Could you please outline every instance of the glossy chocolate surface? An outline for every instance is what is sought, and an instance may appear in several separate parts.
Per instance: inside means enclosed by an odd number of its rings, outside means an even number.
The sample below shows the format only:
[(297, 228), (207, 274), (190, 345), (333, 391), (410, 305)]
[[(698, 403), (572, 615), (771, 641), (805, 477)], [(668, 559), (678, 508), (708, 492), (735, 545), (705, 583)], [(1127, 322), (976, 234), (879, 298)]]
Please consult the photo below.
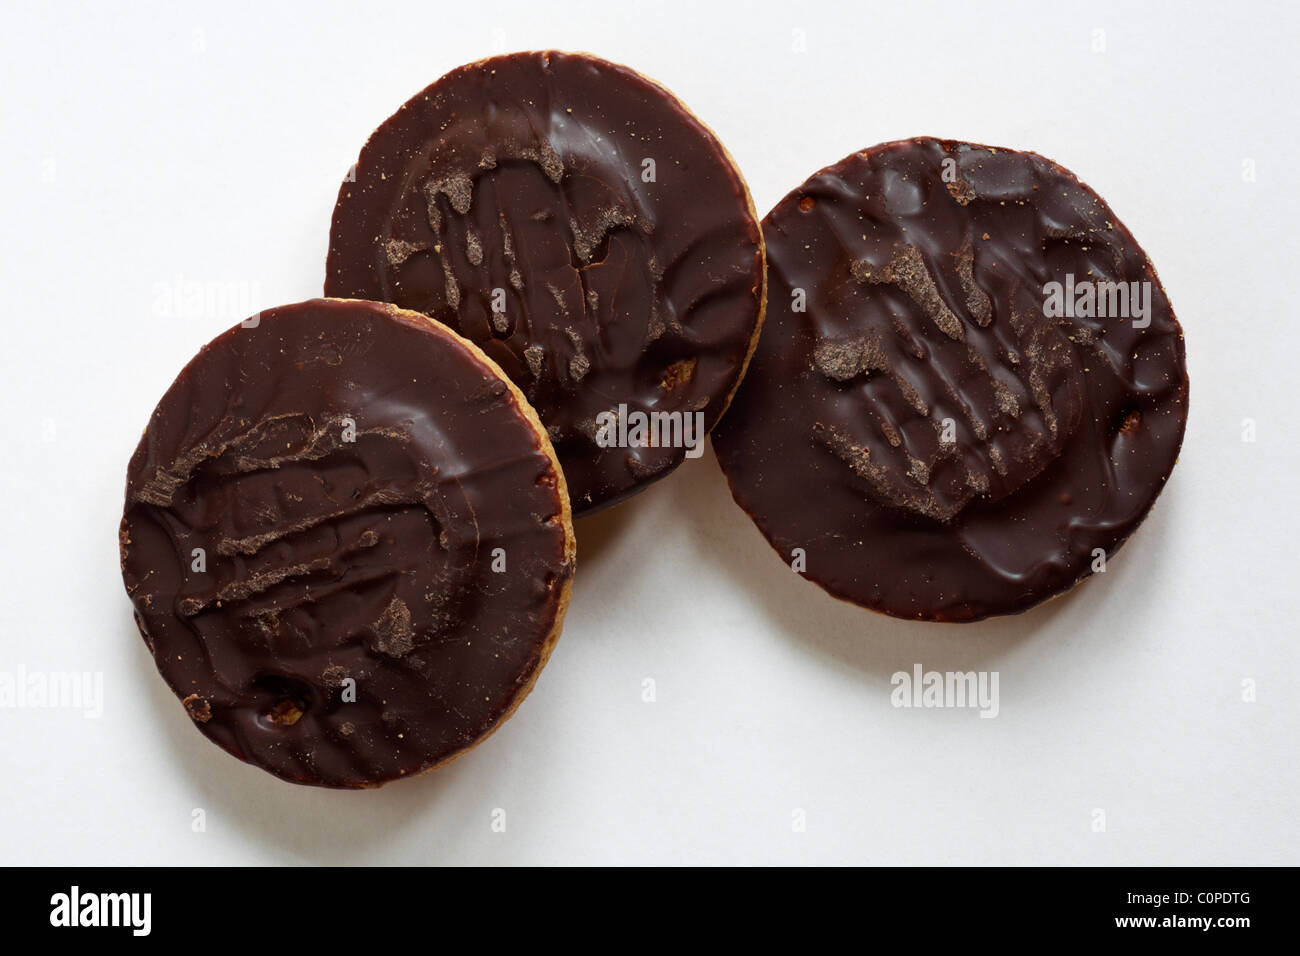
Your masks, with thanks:
[(121, 538), (122, 570), (141, 631), (163, 676), (202, 733), (236, 756), (292, 782), (339, 787), (370, 787), (427, 769), (465, 750), (496, 726), (526, 693), (558, 634), (573, 567), (573, 544), (562, 483), (537, 427), (504, 379), (456, 336), (426, 319), (377, 303), (317, 300), (263, 312), (254, 327), (233, 327), (200, 351), (162, 398), (130, 463)]
[(459, 68), (414, 97), (376, 131), (361, 152), (353, 181), (342, 184), (333, 219), (325, 289), (328, 295), (385, 300), (444, 322), (482, 347), (526, 394), (547, 426), (569, 483), (575, 514), (589, 513), (627, 497), (681, 463), (683, 447), (600, 447), (597, 418), (603, 412), (704, 414), (704, 428), (712, 428), (739, 380), (761, 318), (763, 271), (759, 226), (742, 179), (713, 135), (669, 93), (632, 70), (582, 54), (539, 52), (498, 57)]
[(1105, 202), (1063, 168), (1037, 155), (928, 138), (880, 145), (821, 171), (781, 201), (765, 219), (771, 309), (756, 354), (731, 410), (714, 433), (714, 444), (734, 496), (788, 563), (798, 547), (806, 553), (806, 575), (834, 595), (901, 618), (959, 622), (1025, 609), (1072, 586), (1102, 554), (1109, 558), (1146, 515), (1178, 457), (1186, 421), (1188, 389), (1181, 329), (1147, 257)]

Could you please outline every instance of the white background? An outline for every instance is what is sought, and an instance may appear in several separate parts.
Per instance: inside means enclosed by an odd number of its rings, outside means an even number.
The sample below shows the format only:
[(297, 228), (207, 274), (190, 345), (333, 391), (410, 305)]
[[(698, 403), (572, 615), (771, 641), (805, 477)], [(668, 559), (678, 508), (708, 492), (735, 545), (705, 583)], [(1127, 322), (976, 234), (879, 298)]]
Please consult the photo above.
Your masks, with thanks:
[[(8, 10), (0, 47), (0, 279), (4, 280), (1, 669), (103, 672), (105, 713), (97, 721), (68, 710), (0, 709), (0, 860), (47, 863), (1300, 863), (1296, 435), (1300, 15), (1295, 4), (995, 4), (635, 3), (347, 3), (291, 7), (223, 2), (198, 6), (30, 4)], [(374, 792), (342, 793), (290, 786), (227, 756), (201, 737), (160, 679), (135, 629), (119, 576), (116, 541), (126, 463), (157, 399), (197, 348), (250, 311), (319, 295), (336, 187), (374, 126), (445, 70), (493, 52), (547, 47), (589, 50), (660, 79), (718, 132), (749, 180), (760, 214), (817, 169), (874, 143), (923, 133), (1040, 151), (1071, 168), (1108, 200), (1154, 261), (1186, 331), (1192, 410), (1181, 461), (1151, 517), (1104, 574), (1065, 598), (1018, 617), (952, 627), (897, 622), (836, 602), (786, 567), (730, 498), (711, 450), (628, 504), (578, 525), (579, 567), (565, 634), (531, 697), (491, 741), (442, 770)], [(1001, 714), (891, 708), (890, 675), (919, 663), (932, 670), (998, 670)], [(189, 283), (236, 283), (253, 301), (214, 308), (167, 303), (168, 292)], [(494, 808), (507, 810), (506, 833), (489, 828)], [(191, 832), (193, 809), (205, 809), (207, 832)], [(642, 702), (644, 679), (656, 681), (657, 702)], [(1241, 440), (1246, 418), (1257, 422), (1257, 441)]]

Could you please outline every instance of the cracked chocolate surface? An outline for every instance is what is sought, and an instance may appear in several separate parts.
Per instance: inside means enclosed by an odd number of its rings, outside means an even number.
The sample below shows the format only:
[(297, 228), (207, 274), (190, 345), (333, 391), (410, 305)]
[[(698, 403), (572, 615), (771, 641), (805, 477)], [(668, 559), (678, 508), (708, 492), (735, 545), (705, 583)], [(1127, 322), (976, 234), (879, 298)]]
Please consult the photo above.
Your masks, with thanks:
[(764, 273), (760, 230), (742, 178), (715, 137), (669, 93), (631, 70), (587, 55), (540, 52), (496, 57), (456, 69), (414, 97), (375, 132), (361, 153), (353, 182), (343, 183), (333, 217), (325, 293), (387, 301), (440, 320), (481, 346), (526, 394), (547, 427), (567, 477), (575, 513), (590, 513), (632, 495), (682, 462), (684, 448), (602, 448), (596, 442), (596, 416), (625, 405), (629, 412), (703, 412), (706, 430), (714, 426), (739, 380), (761, 323)]
[(335, 787), (371, 787), (430, 768), (464, 751), (492, 730), (526, 694), (558, 634), (573, 570), (573, 541), (564, 486), (534, 415), (473, 347), (434, 322), (380, 303), (317, 300), (262, 313), (256, 326), (232, 328), (204, 348), (185, 368), (160, 402), (129, 465), (121, 541), (122, 572), (142, 634), (161, 673), (202, 732), (232, 754), (289, 781)]
[[(1186, 422), (1188, 390), (1181, 328), (1146, 255), (1102, 199), (1066, 170), (1038, 155), (934, 139), (920, 139), (874, 146), (818, 173), (780, 202), (764, 219), (772, 308), (749, 372), (713, 441), (735, 498), (787, 561), (796, 547), (806, 551), (807, 576), (838, 597), (904, 618), (961, 622), (1026, 609), (1090, 574), (1097, 549), (1109, 558), (1144, 518), (1176, 462)], [(1093, 283), (1093, 305), (1067, 317), (1046, 306), (1050, 282), (1082, 289)], [(1151, 311), (1144, 317), (1105, 282), (1148, 284)]]

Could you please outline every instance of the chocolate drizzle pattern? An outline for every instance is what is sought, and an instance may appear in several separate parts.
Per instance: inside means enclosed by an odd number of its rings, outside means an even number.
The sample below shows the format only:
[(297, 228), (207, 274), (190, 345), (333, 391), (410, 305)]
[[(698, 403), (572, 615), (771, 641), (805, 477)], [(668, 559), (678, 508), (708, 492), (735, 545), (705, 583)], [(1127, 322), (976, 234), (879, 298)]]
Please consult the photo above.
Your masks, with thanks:
[[(1022, 610), (1068, 588), (1091, 569), (1096, 548), (1111, 556), (1144, 517), (1177, 460), (1186, 421), (1188, 388), (1181, 329), (1146, 255), (1104, 202), (1066, 170), (1038, 155), (920, 138), (876, 147), (819, 172), (778, 204), (764, 220), (773, 308), (749, 373), (713, 440), (734, 496), (783, 556), (803, 547), (809, 577), (835, 595), (899, 617), (956, 622)], [(1049, 283), (1135, 283), (1149, 291), (1149, 316), (1117, 295), (1068, 317), (1044, 306)]]
[(507, 382), (465, 342), (429, 320), (377, 303), (318, 300), (263, 313), (254, 327), (234, 327), (204, 348), (163, 397), (130, 464), (121, 537), (122, 570), (138, 623), (160, 671), (204, 734), (233, 754), (289, 781), (337, 787), (369, 787), (428, 769), (462, 752), (491, 731), (523, 698), (557, 638), (574, 566), (565, 487), (539, 426)]
[(481, 346), (526, 394), (547, 427), (569, 481), (575, 513), (590, 513), (627, 497), (681, 463), (682, 447), (606, 448), (597, 445), (597, 416), (606, 411), (704, 413), (705, 428), (713, 428), (740, 379), (761, 323), (764, 275), (761, 233), (743, 180), (714, 136), (667, 92), (633, 71), (586, 55), (543, 52), (497, 57), (456, 69), (413, 98), (375, 132), (361, 153), (354, 182), (344, 183), (334, 212), (325, 293), (388, 301), (440, 320)]

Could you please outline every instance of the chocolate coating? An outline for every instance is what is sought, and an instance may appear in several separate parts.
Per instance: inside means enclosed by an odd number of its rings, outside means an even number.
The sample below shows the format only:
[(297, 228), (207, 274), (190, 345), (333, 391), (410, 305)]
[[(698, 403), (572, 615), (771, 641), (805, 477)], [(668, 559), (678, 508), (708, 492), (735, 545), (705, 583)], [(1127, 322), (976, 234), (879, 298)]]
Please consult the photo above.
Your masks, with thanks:
[(263, 312), (255, 327), (234, 327), (203, 348), (166, 392), (130, 462), (121, 532), (121, 567), (139, 627), (161, 673), (203, 733), (232, 754), (289, 781), (335, 787), (371, 787), (433, 767), (463, 752), (496, 727), (526, 695), (558, 636), (571, 584), (574, 546), (564, 483), (544, 433), (520, 395), (472, 345), (425, 318), (378, 303), (316, 300)]
[(761, 323), (764, 276), (761, 231), (743, 180), (716, 137), (668, 92), (630, 69), (581, 54), (537, 52), (500, 56), (456, 69), (413, 98), (371, 135), (355, 168), (355, 181), (343, 183), (333, 217), (325, 294), (390, 301), (443, 322), (481, 346), (526, 394), (548, 429), (569, 482), (575, 514), (589, 513), (628, 497), (682, 462), (683, 447), (599, 447), (596, 417), (605, 411), (703, 413), (704, 428), (712, 429), (739, 381)]
[[(1147, 256), (1103, 200), (1066, 170), (1038, 155), (930, 138), (879, 145), (824, 169), (782, 200), (764, 220), (773, 311), (732, 409), (714, 434), (714, 446), (735, 498), (787, 562), (797, 547), (806, 553), (806, 575), (835, 596), (902, 618), (962, 622), (1021, 610), (1065, 590), (1091, 571), (1096, 548), (1110, 557), (1146, 515), (1177, 460), (1186, 421), (1188, 389), (1181, 329)], [(1068, 283), (1135, 282), (1138, 296), (1128, 308), (1104, 286), (1107, 315), (1060, 316), (1053, 282)], [(1150, 312), (1141, 316), (1142, 283), (1149, 283)]]

